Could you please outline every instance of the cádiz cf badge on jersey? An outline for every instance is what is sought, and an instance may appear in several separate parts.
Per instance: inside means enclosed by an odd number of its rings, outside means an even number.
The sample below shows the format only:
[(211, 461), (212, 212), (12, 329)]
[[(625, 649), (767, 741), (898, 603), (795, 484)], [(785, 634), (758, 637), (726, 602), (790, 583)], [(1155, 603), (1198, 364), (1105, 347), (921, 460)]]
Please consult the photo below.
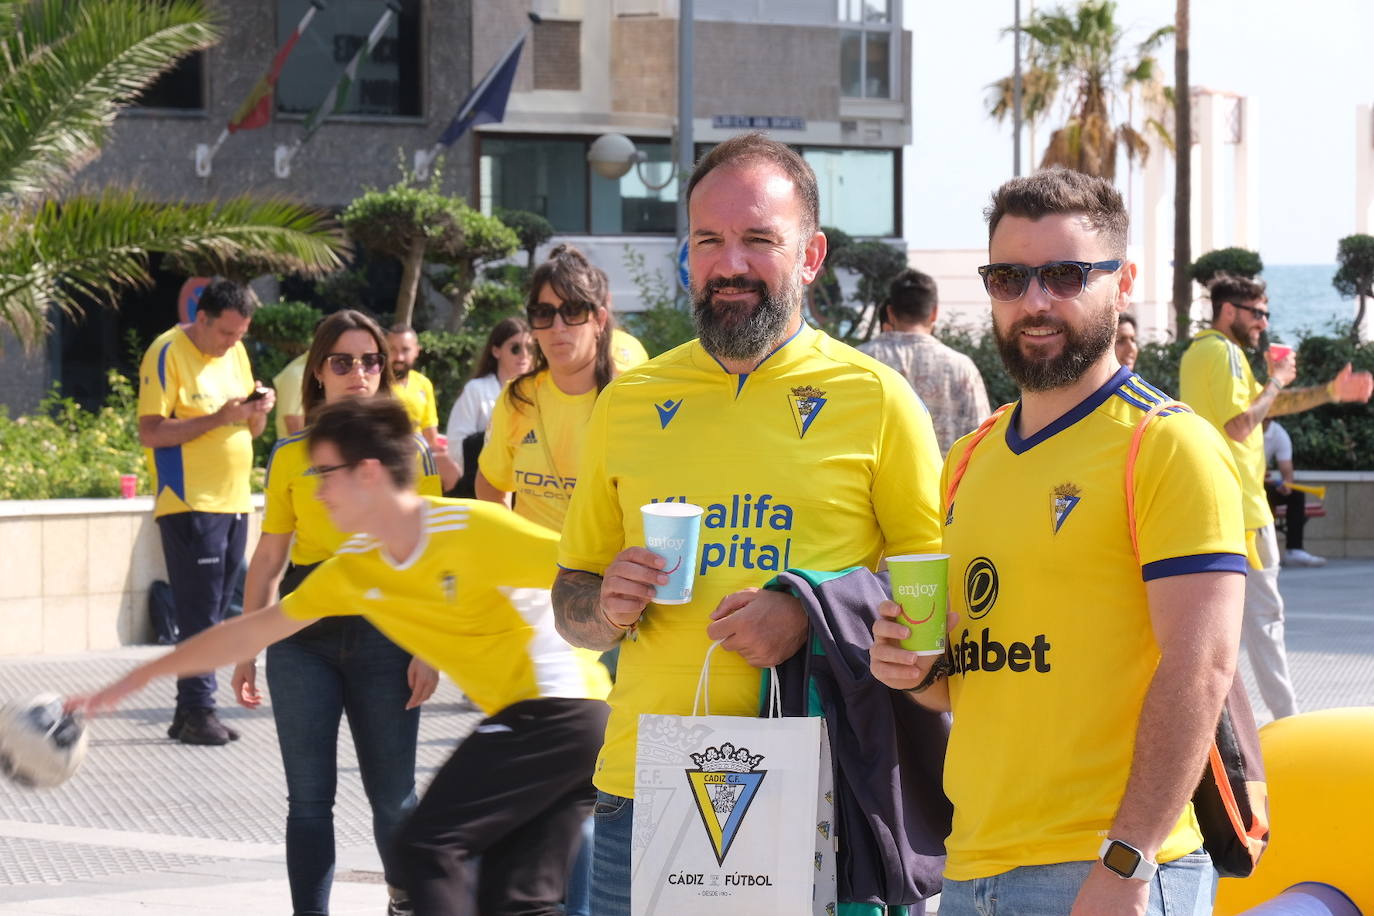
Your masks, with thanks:
[(1081, 490), (1077, 485), (1070, 483), (1064, 483), (1054, 487), (1052, 494), (1052, 527), (1053, 533), (1057, 534), (1070, 514), (1081, 500)]
[(788, 401), (791, 412), (799, 433), (799, 437), (803, 438), (827, 402), (824, 390), (809, 385), (792, 387)]
[(456, 576), (450, 571), (445, 570), (440, 580), (447, 601), (451, 603), (456, 601)]

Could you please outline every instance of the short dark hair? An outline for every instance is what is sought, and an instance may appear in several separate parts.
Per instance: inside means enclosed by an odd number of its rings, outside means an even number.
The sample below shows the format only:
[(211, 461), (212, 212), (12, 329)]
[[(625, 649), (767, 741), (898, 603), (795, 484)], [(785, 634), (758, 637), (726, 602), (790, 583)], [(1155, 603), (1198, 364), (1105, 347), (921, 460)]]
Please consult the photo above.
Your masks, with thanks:
[(802, 206), (802, 241), (808, 240), (819, 228), (819, 201), (816, 177), (812, 168), (798, 153), (786, 144), (773, 140), (760, 132), (751, 132), (728, 139), (717, 145), (698, 161), (688, 182), (686, 195), (689, 202), (694, 189), (707, 174), (720, 167), (760, 163), (771, 164), (782, 170), (793, 183)]
[(1138, 330), (1138, 326), (1135, 317), (1128, 313), (1123, 312), (1118, 314), (1118, 327), (1127, 324), (1131, 324), (1132, 328)]
[(325, 406), (320, 410), (308, 432), (307, 445), (312, 449), (324, 441), (333, 444), (346, 464), (353, 465), (369, 459), (379, 460), (397, 487), (407, 488), (413, 485), (415, 478), (417, 445), (412, 422), (406, 407), (394, 398), (380, 395), (372, 398), (348, 398)]
[(318, 325), (307, 355), (305, 369), (302, 379), (302, 410), (308, 424), (314, 411), (324, 404), (324, 389), (316, 376), (322, 369), (326, 359), (344, 333), (351, 330), (361, 330), (372, 336), (378, 350), (384, 358), (377, 396), (391, 395), (394, 383), (389, 348), (378, 324), (369, 315), (353, 309), (345, 309), (327, 316)]
[(1214, 276), (1208, 285), (1208, 293), (1212, 306), (1212, 316), (1214, 320), (1219, 316), (1223, 303), (1243, 304), (1266, 297), (1266, 285), (1264, 281), (1225, 272), (1220, 272)]
[(231, 280), (219, 279), (211, 282), (204, 289), (197, 303), (197, 313), (203, 312), (212, 319), (218, 318), (225, 310), (235, 311), (247, 318), (251, 318), (256, 310), (258, 303), (246, 286)]
[(922, 272), (908, 268), (899, 273), (890, 284), (887, 303), (889, 320), (895, 323), (927, 323), (938, 304), (938, 289), (935, 279)]
[(1034, 220), (1050, 215), (1081, 214), (1086, 218), (1090, 227), (1106, 239), (1114, 255), (1124, 257), (1126, 252), (1129, 218), (1119, 191), (1106, 179), (1063, 168), (1052, 168), (1039, 171), (1029, 176), (1011, 179), (996, 190), (984, 214), (989, 226), (989, 245), (1002, 218), (1009, 215)]
[(387, 335), (417, 334), (415, 330), (411, 325), (406, 323), (395, 323), (387, 328)]

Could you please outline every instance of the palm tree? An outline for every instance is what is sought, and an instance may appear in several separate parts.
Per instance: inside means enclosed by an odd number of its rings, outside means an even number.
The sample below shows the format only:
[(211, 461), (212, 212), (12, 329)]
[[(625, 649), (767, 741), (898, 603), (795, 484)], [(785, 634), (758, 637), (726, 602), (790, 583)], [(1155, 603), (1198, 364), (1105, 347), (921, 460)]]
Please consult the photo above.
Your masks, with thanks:
[(346, 247), (341, 231), (322, 212), (281, 200), (240, 197), (220, 203), (188, 204), (146, 202), (130, 190), (109, 189), (91, 194), (68, 188), (72, 174), (97, 156), (119, 109), (184, 55), (215, 43), (216, 28), (202, 0), (0, 0), (0, 233), (0, 330), (9, 330), (25, 347), (35, 348), (48, 331), (51, 307), (76, 315), (92, 300), (112, 305), (121, 287), (149, 282), (148, 255), (169, 253), (225, 265), (247, 257), (279, 272), (321, 273), (339, 267)]
[[(1062, 166), (1113, 180), (1118, 147), (1132, 160), (1149, 156), (1150, 141), (1126, 119), (1113, 126), (1120, 97), (1136, 87), (1159, 92), (1158, 67), (1152, 53), (1173, 30), (1172, 25), (1157, 29), (1135, 48), (1136, 57), (1128, 63), (1123, 58), (1124, 33), (1115, 21), (1116, 4), (1107, 0), (1083, 0), (1072, 12), (1057, 7), (1035, 13), (1021, 28), (1027, 37), (1027, 61), (1023, 78), (1023, 115), (1029, 123), (1048, 117), (1057, 107), (1065, 114), (1062, 125), (1053, 131), (1039, 167)], [(1011, 76), (993, 83), (989, 107), (992, 116), (1002, 121), (1013, 108), (1013, 89)], [(1171, 146), (1168, 130), (1159, 118), (1146, 117), (1146, 129)]]

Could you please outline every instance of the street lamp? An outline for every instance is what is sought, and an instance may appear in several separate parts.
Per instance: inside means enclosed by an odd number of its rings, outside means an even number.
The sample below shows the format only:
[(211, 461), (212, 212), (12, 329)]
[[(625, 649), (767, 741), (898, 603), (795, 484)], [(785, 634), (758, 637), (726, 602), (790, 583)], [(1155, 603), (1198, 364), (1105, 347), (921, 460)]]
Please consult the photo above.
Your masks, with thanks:
[(647, 178), (641, 166), (650, 160), (645, 152), (637, 148), (629, 138), (621, 134), (606, 134), (597, 138), (591, 145), (587, 154), (587, 159), (592, 169), (600, 176), (610, 180), (616, 180), (624, 176), (633, 168), (641, 182), (650, 190), (658, 191), (667, 187), (676, 177), (670, 164), (668, 177), (656, 185)]

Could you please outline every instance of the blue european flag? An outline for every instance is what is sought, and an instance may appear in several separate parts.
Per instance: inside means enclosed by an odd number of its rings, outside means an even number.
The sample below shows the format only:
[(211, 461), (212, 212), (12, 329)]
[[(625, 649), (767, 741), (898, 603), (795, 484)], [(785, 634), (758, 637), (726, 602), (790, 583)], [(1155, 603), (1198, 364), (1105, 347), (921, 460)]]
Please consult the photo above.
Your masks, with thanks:
[(512, 87), (526, 35), (522, 34), (502, 59), (471, 92), (460, 107), (458, 113), (437, 141), (439, 145), (450, 146), (475, 124), (502, 122)]

